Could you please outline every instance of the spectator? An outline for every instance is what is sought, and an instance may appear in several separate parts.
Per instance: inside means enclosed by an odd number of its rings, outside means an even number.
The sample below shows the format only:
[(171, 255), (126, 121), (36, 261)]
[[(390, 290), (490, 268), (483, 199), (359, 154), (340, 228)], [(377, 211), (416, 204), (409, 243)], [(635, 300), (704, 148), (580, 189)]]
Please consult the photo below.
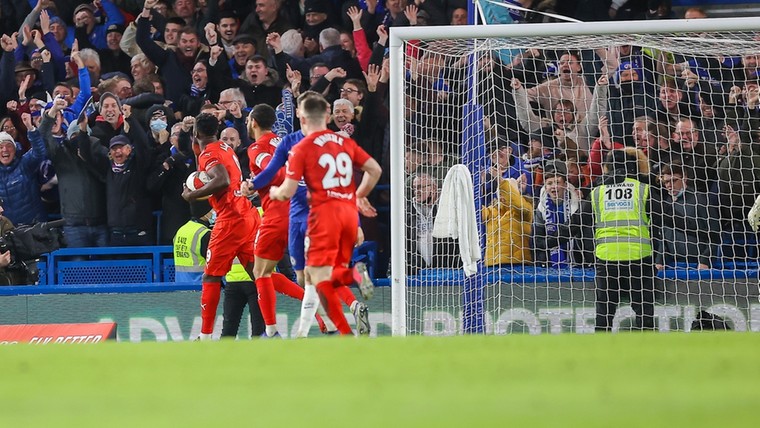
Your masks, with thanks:
[(242, 73), (244, 73), (247, 60), (249, 58), (256, 54), (256, 48), (255, 41), (251, 36), (244, 34), (236, 36), (232, 43), (234, 53), (228, 63), (230, 68), (233, 79), (239, 78)]
[(533, 206), (531, 201), (523, 196), (526, 185), (524, 176), (519, 180), (508, 178), (500, 181), (498, 197), (490, 205), (482, 207), (482, 217), (485, 224), (486, 244), (484, 262), (484, 266), (496, 266), (504, 264), (523, 264), (531, 261), (530, 246), (530, 231), (533, 220)]
[(131, 67), (131, 58), (120, 49), (120, 42), (124, 32), (124, 26), (120, 24), (112, 24), (108, 26), (106, 33), (106, 39), (107, 48), (98, 51), (101, 62), (101, 72), (105, 74), (113, 72), (119, 72), (129, 74)]
[(181, 96), (192, 84), (191, 71), (197, 61), (206, 57), (206, 53), (201, 49), (201, 45), (197, 31), (192, 27), (185, 27), (181, 33), (177, 50), (163, 49), (150, 37), (150, 11), (149, 4), (154, 0), (147, 0), (146, 5), (138, 19), (136, 39), (138, 45), (146, 55), (159, 69), (160, 74), (166, 84), (166, 97), (171, 100), (179, 100)]
[[(176, 124), (170, 128), (168, 144), (162, 144), (154, 148), (153, 163), (146, 184), (147, 190), (161, 198), (161, 226), (159, 238), (159, 244), (168, 245), (177, 231), (191, 216), (190, 207), (181, 196), (186, 177), (195, 169), (195, 163), (189, 139), (180, 140), (180, 132), (181, 124)], [(152, 122), (161, 121), (164, 117), (168, 121), (170, 120), (161, 106), (155, 106), (147, 111), (151, 120), (152, 134), (155, 126)]]
[(584, 265), (593, 263), (593, 246), (588, 219), (591, 212), (590, 205), (581, 199), (579, 190), (567, 181), (567, 171), (564, 162), (555, 159), (544, 167), (544, 183), (538, 198), (538, 204), (534, 215), (533, 232), (533, 240), (535, 247), (535, 261), (543, 265), (562, 268), (574, 265)]
[(157, 70), (157, 67), (147, 57), (144, 53), (139, 53), (131, 58), (130, 63), (130, 70), (132, 78), (135, 82), (148, 76), (148, 75), (155, 74)]
[(439, 189), (438, 185), (433, 177), (423, 172), (415, 175), (412, 181), (413, 196), (407, 209), (406, 234), (407, 250), (407, 274), (414, 275), (421, 269), (433, 266), (434, 240), (432, 234), (434, 220), (438, 209)]
[(260, 54), (267, 52), (267, 36), (273, 33), (281, 35), (286, 31), (293, 28), (293, 24), (282, 10), (283, 0), (256, 0), (255, 11), (252, 11), (242, 22), (239, 32), (249, 34), (257, 41), (256, 51)]
[(63, 113), (67, 103), (62, 99), (56, 99), (51, 108), (45, 112), (39, 130), (46, 143), (48, 156), (53, 163), (58, 179), (58, 185), (60, 194), (61, 214), (65, 223), (63, 228), (67, 247), (104, 247), (108, 245), (108, 238), (105, 189), (105, 185), (91, 169), (90, 165), (80, 157), (77, 143), (100, 146), (100, 142), (92, 138), (76, 138), (80, 131), (76, 123), (72, 122), (68, 129), (68, 133), (63, 132)]
[(674, 129), (671, 147), (671, 162), (680, 163), (690, 178), (696, 190), (706, 191), (710, 188), (716, 177), (716, 151), (714, 146), (704, 142), (694, 120), (688, 117), (681, 117), (677, 122)]
[(678, 86), (676, 81), (671, 78), (664, 78), (662, 83), (659, 88), (659, 95), (657, 105), (657, 109), (646, 114), (657, 118), (658, 122), (664, 124), (669, 127), (674, 127), (681, 117), (698, 117), (698, 113), (692, 111), (688, 103), (684, 102), (683, 97), (683, 93)]
[(81, 49), (80, 56), (85, 66), (90, 74), (90, 78), (91, 82), (98, 82), (101, 76), (102, 68), (99, 55), (96, 51), (92, 49), (87, 48), (85, 49)]
[(288, 55), (292, 57), (299, 58), (304, 58), (305, 52), (302, 35), (297, 31), (299, 30), (291, 29), (283, 33), (281, 37), (281, 44), (284, 52)]
[(662, 169), (660, 180), (668, 195), (663, 197), (655, 211), (661, 213), (661, 239), (656, 240), (655, 253), (655, 266), (659, 270), (676, 262), (683, 262), (696, 264), (698, 269), (707, 269), (711, 267), (716, 251), (720, 227), (717, 210), (711, 206), (706, 193), (695, 191), (689, 184), (689, 179), (684, 170), (680, 165), (666, 166)]
[(717, 169), (718, 189), (718, 198), (720, 209), (721, 228), (725, 233), (727, 240), (723, 248), (725, 257), (741, 259), (751, 254), (748, 242), (755, 242), (755, 234), (750, 232), (747, 220), (747, 215), (753, 204), (756, 195), (760, 194), (760, 156), (752, 150), (753, 142), (747, 132), (741, 130), (735, 125), (725, 127), (725, 134), (727, 142), (727, 153), (719, 158)]
[(544, 111), (550, 111), (555, 104), (563, 99), (572, 101), (576, 110), (576, 119), (579, 123), (585, 118), (592, 106), (593, 96), (583, 77), (579, 53), (567, 52), (562, 54), (558, 63), (559, 77), (545, 82), (526, 91), (529, 101), (536, 101)]
[(274, 49), (278, 70), (280, 74), (284, 74), (288, 64), (291, 68), (299, 70), (305, 76), (308, 72), (310, 67), (317, 63), (322, 62), (330, 69), (339, 68), (345, 70), (347, 78), (356, 78), (360, 79), (364, 76), (358, 61), (356, 58), (352, 58), (350, 54), (342, 49), (340, 42), (340, 35), (339, 31), (333, 28), (328, 28), (323, 30), (319, 35), (319, 42), (320, 52), (317, 54), (304, 59), (294, 58), (283, 52), (281, 44), (281, 38), (277, 33), (270, 34), (267, 38), (267, 43)]
[(209, 67), (207, 60), (199, 60), (194, 65), (191, 71), (191, 83), (175, 101), (175, 110), (183, 116), (194, 116), (200, 113), (201, 106), (212, 100), (212, 94), (208, 74)]
[(568, 99), (559, 100), (552, 108), (552, 120), (542, 120), (536, 115), (527, 103), (527, 93), (518, 79), (512, 79), (512, 85), (518, 120), (524, 130), (533, 133), (546, 126), (554, 127), (554, 133), (560, 140), (567, 156), (578, 157), (577, 150), (588, 151), (591, 146), (593, 139), (598, 134), (598, 120), (600, 116), (605, 116), (607, 112), (608, 96), (608, 82), (607, 77), (603, 75), (599, 80), (594, 92), (589, 113), (580, 121), (576, 115), (575, 103)]
[(66, 46), (72, 46), (75, 38), (79, 41), (80, 48), (107, 49), (107, 30), (110, 25), (115, 24), (124, 24), (125, 20), (118, 7), (108, 0), (98, 0), (100, 7), (105, 14), (103, 23), (98, 24), (95, 15), (96, 10), (94, 4), (81, 4), (75, 8), (73, 16), (75, 27), (69, 27), (66, 42)]
[(265, 58), (259, 55), (255, 55), (247, 59), (244, 73), (237, 79), (232, 79), (227, 61), (220, 61), (217, 55), (221, 55), (221, 48), (215, 47), (209, 62), (211, 69), (209, 75), (209, 81), (215, 82), (226, 88), (239, 88), (244, 95), (247, 105), (267, 104), (275, 108), (282, 102), (282, 88), (279, 83), (279, 78), (275, 72), (267, 68)]
[(18, 149), (13, 138), (7, 132), (0, 132), (0, 184), (0, 196), (4, 201), (4, 215), (15, 225), (25, 224), (30, 225), (47, 219), (40, 195), (40, 183), (37, 175), (40, 165), (47, 156), (44, 142), (40, 133), (32, 123), (32, 116), (28, 113), (22, 113), (21, 118), (28, 134), (28, 138), (31, 144), (31, 150), (21, 155), (17, 153)]
[(306, 50), (306, 56), (311, 56), (318, 53), (318, 42), (321, 31), (334, 25), (329, 18), (330, 6), (328, 0), (305, 0), (304, 7), (304, 13), (305, 21), (302, 29), (302, 33), (304, 37), (304, 43)]
[[(122, 134), (118, 134), (110, 139), (108, 149), (102, 145), (94, 146), (87, 144), (89, 139), (86, 133), (81, 132), (77, 143), (82, 157), (99, 173), (106, 184), (106, 194), (107, 214), (111, 246), (141, 246), (154, 244), (153, 219), (150, 200), (146, 187), (146, 182), (151, 165), (146, 137), (139, 124), (131, 120), (129, 128), (136, 127), (135, 137), (130, 138)], [(78, 123), (81, 130), (84, 122)]]
[[(219, 20), (215, 28), (221, 39), (221, 43), (228, 57), (232, 57), (235, 51), (234, 45), (234, 41), (238, 35), (238, 31), (240, 26), (240, 22), (237, 16), (233, 13), (229, 11), (221, 13)], [(212, 41), (207, 40), (210, 45)]]
[(650, 161), (650, 167), (658, 170), (660, 162), (669, 160), (669, 155), (670, 145), (668, 137), (670, 133), (665, 125), (659, 124), (656, 120), (646, 116), (640, 116), (633, 120), (631, 140), (633, 141), (633, 146), (638, 149), (643, 151)]
[(451, 14), (450, 25), (468, 25), (468, 14), (466, 9), (462, 8), (455, 8)]

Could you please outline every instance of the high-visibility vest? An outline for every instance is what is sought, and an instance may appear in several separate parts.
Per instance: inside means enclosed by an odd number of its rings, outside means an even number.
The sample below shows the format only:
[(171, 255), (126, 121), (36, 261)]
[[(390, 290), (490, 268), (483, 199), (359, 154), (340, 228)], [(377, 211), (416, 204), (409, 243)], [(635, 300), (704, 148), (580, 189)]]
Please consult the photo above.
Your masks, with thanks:
[(251, 282), (253, 281), (237, 257), (234, 257), (233, 263), (229, 272), (225, 276), (225, 282)]
[(628, 178), (618, 184), (606, 184), (594, 188), (591, 194), (595, 226), (595, 254), (598, 259), (609, 261), (628, 261), (639, 260), (652, 255), (651, 237), (649, 228), (650, 220), (646, 212), (646, 202), (649, 197), (649, 186), (634, 179)]
[(196, 221), (190, 220), (179, 229), (175, 235), (173, 242), (173, 249), (175, 268), (175, 282), (186, 282), (201, 283), (205, 265), (205, 255), (201, 251), (201, 241), (204, 236), (210, 232), (210, 229), (204, 225)]

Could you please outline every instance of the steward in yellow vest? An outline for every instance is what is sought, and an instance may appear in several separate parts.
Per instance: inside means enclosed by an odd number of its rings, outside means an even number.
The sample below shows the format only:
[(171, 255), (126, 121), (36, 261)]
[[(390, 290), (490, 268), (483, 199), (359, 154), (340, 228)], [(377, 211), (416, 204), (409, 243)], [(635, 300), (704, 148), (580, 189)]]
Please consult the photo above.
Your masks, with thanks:
[(654, 271), (649, 209), (650, 193), (649, 185), (639, 181), (637, 159), (623, 150), (613, 150), (607, 155), (602, 183), (593, 189), (590, 196), (594, 218), (596, 269), (595, 283), (596, 289), (596, 318), (595, 327), (597, 331), (611, 331), (613, 319), (622, 295), (628, 295), (631, 306), (636, 315), (634, 328), (650, 330), (654, 328)]
[(210, 222), (213, 212), (208, 202), (204, 200), (195, 202), (191, 206), (191, 219), (181, 227), (176, 233), (173, 240), (173, 251), (175, 267), (175, 282), (187, 282), (201, 284), (204, 270), (206, 253), (210, 237)]

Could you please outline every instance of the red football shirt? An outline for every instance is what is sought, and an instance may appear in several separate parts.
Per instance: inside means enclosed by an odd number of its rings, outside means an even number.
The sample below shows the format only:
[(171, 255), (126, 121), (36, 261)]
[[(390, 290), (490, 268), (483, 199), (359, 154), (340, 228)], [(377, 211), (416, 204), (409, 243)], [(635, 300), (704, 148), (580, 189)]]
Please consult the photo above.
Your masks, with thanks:
[[(262, 136), (248, 148), (249, 166), (253, 175), (261, 173), (271, 161), (275, 151), (282, 139), (274, 133), (270, 132)], [(258, 190), (265, 216), (272, 218), (272, 215), (278, 216), (281, 215), (287, 218), (289, 214), (289, 201), (271, 201), (269, 194), (269, 188), (274, 185), (281, 185), (285, 177), (284, 169), (280, 169), (268, 185)]]
[(217, 214), (217, 222), (228, 220), (237, 220), (240, 216), (248, 215), (252, 207), (251, 202), (240, 193), (240, 187), (242, 180), (242, 174), (238, 159), (232, 147), (221, 141), (218, 141), (207, 145), (198, 158), (198, 170), (207, 172), (216, 166), (221, 165), (226, 169), (230, 179), (230, 183), (228, 187), (213, 194), (209, 200), (210, 204)]
[(309, 135), (293, 147), (286, 168), (286, 177), (296, 180), (304, 179), (311, 195), (311, 206), (315, 207), (327, 202), (336, 201), (348, 203), (356, 205), (355, 186), (353, 174), (354, 168), (360, 168), (370, 157), (353, 139), (342, 136), (330, 130), (324, 130)]

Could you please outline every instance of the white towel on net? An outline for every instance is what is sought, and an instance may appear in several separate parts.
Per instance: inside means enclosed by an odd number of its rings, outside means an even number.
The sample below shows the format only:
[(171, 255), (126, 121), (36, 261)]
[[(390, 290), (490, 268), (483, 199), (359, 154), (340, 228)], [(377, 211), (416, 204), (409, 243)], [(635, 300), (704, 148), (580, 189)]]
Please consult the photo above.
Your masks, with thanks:
[(474, 197), (473, 181), (469, 170), (465, 165), (459, 164), (453, 166), (446, 175), (441, 191), (437, 214), (434, 222), (432, 235), (436, 238), (454, 238), (458, 240), (463, 268), (466, 276), (471, 276), (477, 273), (477, 263), (481, 258), (481, 251)]

